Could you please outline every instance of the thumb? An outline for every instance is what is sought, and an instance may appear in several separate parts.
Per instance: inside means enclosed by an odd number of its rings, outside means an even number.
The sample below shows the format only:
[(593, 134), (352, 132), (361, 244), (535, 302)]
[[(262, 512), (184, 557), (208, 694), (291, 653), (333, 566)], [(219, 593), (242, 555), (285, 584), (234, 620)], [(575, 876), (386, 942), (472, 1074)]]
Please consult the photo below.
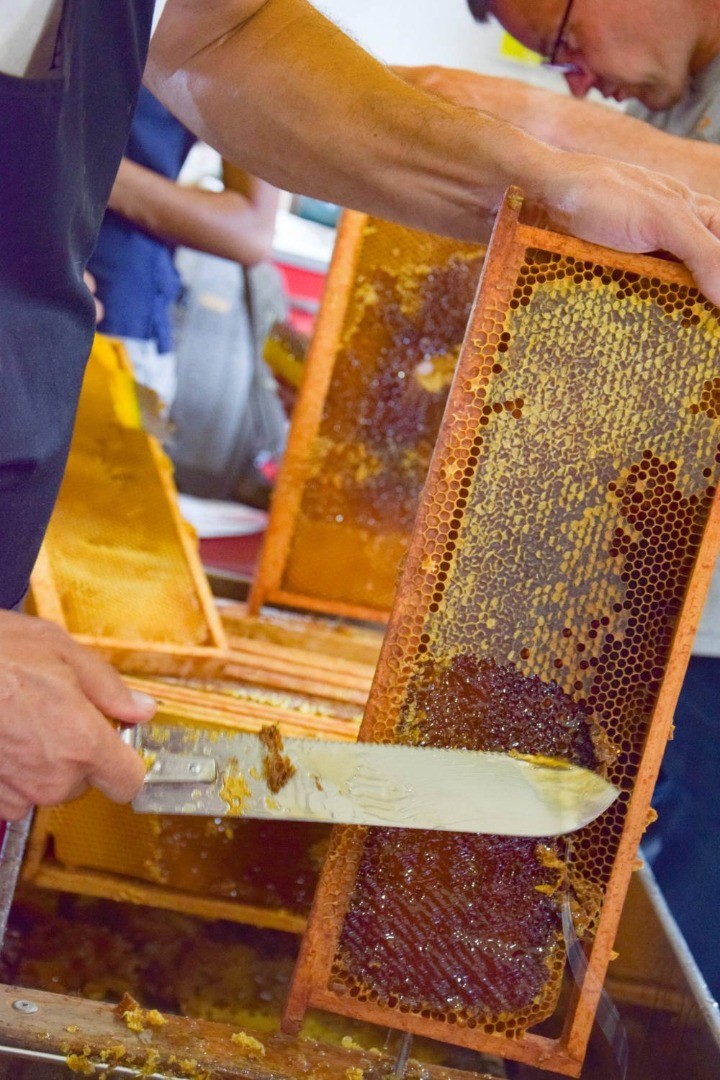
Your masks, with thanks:
[(121, 741), (114, 730), (106, 723), (107, 734), (104, 744), (100, 744), (95, 760), (95, 765), (85, 777), (86, 782), (114, 801), (122, 803), (128, 802), (141, 790), (146, 774), (146, 766), (140, 755)]
[(684, 215), (667, 219), (664, 223), (666, 234), (661, 245), (684, 261), (703, 295), (713, 304), (720, 305), (720, 224), (720, 205), (713, 200), (702, 199), (698, 204), (696, 213), (688, 209), (688, 214), (693, 216), (689, 222)]
[(150, 720), (156, 712), (157, 702), (149, 695), (128, 688), (114, 668), (90, 650), (70, 640), (68, 651), (64, 658), (73, 669), (83, 692), (96, 708), (106, 716), (126, 724), (142, 723)]
[(697, 214), (707, 229), (716, 237), (720, 237), (720, 200), (705, 194), (693, 192), (693, 203)]

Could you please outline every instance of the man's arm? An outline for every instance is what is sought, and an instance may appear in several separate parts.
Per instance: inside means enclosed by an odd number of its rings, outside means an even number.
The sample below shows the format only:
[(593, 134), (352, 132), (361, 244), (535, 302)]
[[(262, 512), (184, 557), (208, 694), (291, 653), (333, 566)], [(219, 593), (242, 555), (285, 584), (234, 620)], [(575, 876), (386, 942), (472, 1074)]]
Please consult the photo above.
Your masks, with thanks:
[(367, 55), (305, 0), (168, 0), (151, 45), (146, 80), (151, 90), (200, 137), (230, 159), (277, 185), (459, 238), (478, 239), (485, 235), (510, 182), (522, 186), (530, 206), (554, 227), (592, 241), (628, 251), (669, 250), (687, 263), (703, 292), (720, 303), (720, 204), (706, 196), (696, 196), (676, 180), (632, 166), (548, 146), (512, 125), (488, 115), (443, 101), (406, 83)]
[(695, 190), (716, 197), (720, 197), (720, 147), (703, 141), (669, 134), (603, 104), (582, 100), (524, 83), (519, 80), (495, 77), (462, 70), (431, 66), (418, 67), (394, 67), (394, 71), (408, 82), (452, 102), (484, 111), (517, 125), (538, 138), (562, 149), (601, 155), (671, 175)]
[(109, 207), (145, 231), (167, 240), (250, 266), (270, 257), (278, 194), (278, 190), (264, 181), (249, 177), (245, 180), (236, 168), (224, 171), (225, 191), (218, 192), (182, 185), (124, 157), (110, 196)]

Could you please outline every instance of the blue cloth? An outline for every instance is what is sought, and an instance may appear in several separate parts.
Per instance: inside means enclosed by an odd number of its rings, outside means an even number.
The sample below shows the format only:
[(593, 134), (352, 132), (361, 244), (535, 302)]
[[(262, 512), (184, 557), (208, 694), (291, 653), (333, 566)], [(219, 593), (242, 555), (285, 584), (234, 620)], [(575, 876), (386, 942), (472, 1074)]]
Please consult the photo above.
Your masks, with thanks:
[[(100, 326), (103, 333), (155, 342), (161, 354), (172, 350), (171, 306), (181, 292), (181, 281), (173, 263), (174, 245), (140, 230), (136, 225), (109, 209), (105, 214), (97, 246), (88, 267), (97, 280), (97, 293), (105, 308), (105, 316)], [(125, 154), (129, 159), (175, 181), (196, 138), (148, 90), (142, 88)]]
[(128, 135), (145, 59), (153, 11), (153, 0), (116, 0), (102, 4), (92, 0), (65, 0), (58, 38), (58, 67), (43, 78), (18, 78), (0, 73), (0, 205), (3, 214), (0, 229), (0, 608), (13, 608), (27, 590), (28, 581), (58, 490), (67, 457), (81, 383), (94, 332), (94, 305), (83, 278)]
[(720, 943), (718, 931), (718, 896), (720, 892), (720, 860), (718, 846), (720, 835), (720, 799), (717, 792), (720, 738), (720, 658), (692, 656), (675, 713), (675, 737), (668, 745), (653, 801), (660, 818), (647, 832), (643, 849), (672, 912), (715, 998), (720, 1000)]

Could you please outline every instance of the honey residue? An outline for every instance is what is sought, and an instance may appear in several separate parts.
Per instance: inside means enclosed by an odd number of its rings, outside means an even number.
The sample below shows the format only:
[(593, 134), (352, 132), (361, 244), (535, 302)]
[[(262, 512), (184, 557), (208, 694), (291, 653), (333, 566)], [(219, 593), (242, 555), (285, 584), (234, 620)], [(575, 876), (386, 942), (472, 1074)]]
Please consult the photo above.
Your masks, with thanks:
[(288, 782), (296, 772), (296, 768), (288, 756), (283, 753), (284, 746), (279, 724), (262, 727), (259, 736), (260, 740), (267, 749), (267, 753), (263, 759), (263, 773), (269, 789), (273, 794), (277, 794)]
[[(298, 937), (131, 904), (31, 890), (29, 895), (18, 895), (14, 902), (0, 977), (11, 984), (77, 995), (90, 1000), (109, 1001), (128, 990), (123, 1008), (153, 1006), (163, 1012), (227, 1024), (230, 1033), (246, 1034), (262, 1044), (277, 1031), (297, 955)], [(303, 1038), (349, 1049), (377, 1047), (379, 1029), (340, 1017), (311, 1011), (303, 1030)], [(135, 1065), (139, 1048), (136, 1037), (118, 1022), (119, 1036), (125, 1031), (130, 1052), (119, 1040), (92, 1055), (95, 1060)], [(197, 1078), (208, 1073), (197, 1060), (181, 1064), (176, 1055), (168, 1054), (157, 1071)], [(452, 1064), (437, 1044), (419, 1044), (425, 1061)], [(82, 1046), (63, 1046), (61, 1052), (81, 1054)], [(189, 1059), (196, 1051), (187, 1044), (181, 1055)], [(247, 1053), (248, 1069), (253, 1058)], [(380, 1057), (381, 1050), (369, 1050)], [(242, 1046), (235, 1057), (241, 1059)]]
[(231, 1035), (231, 1041), (250, 1057), (263, 1057), (265, 1054), (265, 1048), (264, 1044), (254, 1037), (247, 1034), (245, 1031), (236, 1032)]
[(112, 1061), (120, 1062), (127, 1054), (126, 1048), (123, 1044), (117, 1043), (112, 1045), (101, 1051), (100, 1056), (101, 1060), (105, 1062)]
[(89, 1076), (96, 1075), (96, 1070), (94, 1065), (88, 1057), (74, 1053), (66, 1055), (65, 1061), (69, 1069), (73, 1072)]
[(125, 993), (113, 1012), (122, 1019), (129, 1029), (137, 1033), (142, 1033), (148, 1027), (160, 1027), (166, 1024), (168, 1020), (156, 1009), (143, 1009), (130, 995)]
[(227, 805), (230, 813), (240, 816), (243, 812), (246, 804), (252, 793), (244, 774), (238, 770), (238, 760), (234, 758), (228, 762), (228, 766), (222, 777), (222, 785), (219, 792), (220, 797)]

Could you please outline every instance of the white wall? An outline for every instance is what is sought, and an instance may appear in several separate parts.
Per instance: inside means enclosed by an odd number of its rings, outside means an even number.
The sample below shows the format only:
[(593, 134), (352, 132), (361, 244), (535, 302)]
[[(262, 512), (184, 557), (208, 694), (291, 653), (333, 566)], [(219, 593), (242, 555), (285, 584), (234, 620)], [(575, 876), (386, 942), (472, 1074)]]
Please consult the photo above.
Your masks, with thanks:
[(561, 90), (565, 89), (565, 81), (555, 74), (502, 58), (498, 53), (502, 30), (493, 19), (483, 25), (474, 22), (464, 0), (313, 0), (315, 5), (371, 52), (384, 62), (410, 65), (435, 63), (515, 77)]

